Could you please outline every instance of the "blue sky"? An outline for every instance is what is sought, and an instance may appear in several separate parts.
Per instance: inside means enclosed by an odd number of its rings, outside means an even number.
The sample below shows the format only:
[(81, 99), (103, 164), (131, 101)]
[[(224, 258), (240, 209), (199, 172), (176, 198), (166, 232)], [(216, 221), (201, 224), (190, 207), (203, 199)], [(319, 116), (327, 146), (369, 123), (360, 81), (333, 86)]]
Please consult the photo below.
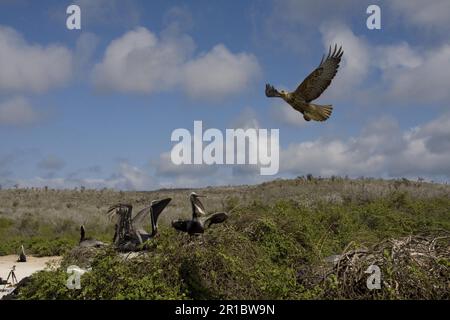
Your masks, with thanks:
[[(254, 183), (278, 177), (293, 177), (310, 173), (325, 176), (334, 175), (423, 178), (446, 182), (450, 176), (450, 128), (449, 97), (450, 41), (449, 32), (450, 4), (447, 0), (421, 1), (296, 1), (292, 0), (228, 1), (146, 1), (86, 0), (72, 1), (81, 7), (82, 30), (66, 29), (66, 9), (71, 1), (0, 1), (0, 184), (4, 186), (72, 188), (83, 185), (87, 187), (146, 190), (164, 187), (197, 187), (211, 185)], [(193, 129), (193, 120), (203, 120), (204, 126), (222, 129), (239, 127), (280, 128), (280, 171), (277, 176), (263, 177), (253, 168), (239, 167), (173, 166), (167, 156), (174, 144), (169, 138), (175, 128)], [(342, 44), (345, 53), (339, 72), (328, 89), (317, 102), (334, 106), (333, 116), (324, 123), (305, 122), (302, 117), (281, 100), (269, 99), (264, 96), (264, 83), (269, 82), (280, 88), (293, 90), (317, 65), (328, 46), (335, 43)], [(374, 2), (381, 7), (382, 30), (369, 30), (366, 26), (366, 7)]]

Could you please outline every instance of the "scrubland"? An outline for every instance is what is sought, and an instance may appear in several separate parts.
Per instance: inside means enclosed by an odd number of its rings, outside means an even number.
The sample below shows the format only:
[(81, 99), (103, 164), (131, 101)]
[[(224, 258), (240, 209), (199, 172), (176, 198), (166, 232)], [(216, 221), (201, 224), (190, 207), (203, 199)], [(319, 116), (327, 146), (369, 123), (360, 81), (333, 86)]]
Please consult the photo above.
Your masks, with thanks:
[[(61, 266), (34, 274), (17, 297), (24, 299), (331, 299), (341, 298), (380, 299), (449, 299), (450, 277), (449, 235), (450, 231), (450, 189), (449, 185), (405, 180), (348, 179), (337, 177), (322, 179), (310, 176), (289, 180), (277, 180), (253, 186), (210, 187), (202, 189), (172, 189), (143, 192), (125, 192), (109, 190), (70, 190), (28, 189), (0, 190), (0, 255), (15, 253), (22, 243), (28, 252), (38, 256), (53, 255), (65, 255)], [(173, 199), (161, 216), (159, 237), (150, 240), (147, 251), (131, 255), (118, 254), (110, 247), (99, 249), (76, 249), (81, 223), (86, 226), (87, 236), (110, 242), (113, 235), (113, 222), (109, 221), (105, 213), (109, 206), (118, 202), (131, 203), (137, 211), (154, 200), (166, 197)], [(169, 226), (172, 219), (189, 217), (191, 213), (188, 197), (191, 190), (208, 197), (203, 199), (208, 211), (230, 211), (230, 217), (225, 223), (211, 227), (203, 236), (193, 237), (176, 232)], [(65, 287), (67, 277), (66, 268), (72, 264), (93, 269), (82, 276), (82, 290), (70, 290)], [(381, 266), (382, 286), (380, 290), (367, 290), (365, 269), (374, 261)], [(332, 260), (333, 256), (342, 258), (337, 266)]]

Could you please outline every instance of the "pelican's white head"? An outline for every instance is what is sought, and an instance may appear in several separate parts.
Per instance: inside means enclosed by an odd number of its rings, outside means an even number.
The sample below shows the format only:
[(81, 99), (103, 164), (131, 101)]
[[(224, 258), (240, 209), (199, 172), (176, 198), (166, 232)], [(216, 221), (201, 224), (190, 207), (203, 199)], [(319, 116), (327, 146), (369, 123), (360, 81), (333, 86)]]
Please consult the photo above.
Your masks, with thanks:
[(201, 197), (205, 197), (207, 196), (197, 194), (196, 192), (191, 192), (190, 196), (191, 200), (193, 198)]

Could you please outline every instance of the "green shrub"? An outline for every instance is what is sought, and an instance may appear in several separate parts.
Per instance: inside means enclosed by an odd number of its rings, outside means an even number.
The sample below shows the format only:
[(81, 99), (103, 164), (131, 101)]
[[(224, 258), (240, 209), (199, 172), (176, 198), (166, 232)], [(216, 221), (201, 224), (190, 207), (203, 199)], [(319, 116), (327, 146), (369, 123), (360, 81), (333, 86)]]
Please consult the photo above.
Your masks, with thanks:
[[(193, 237), (177, 232), (164, 223), (160, 223), (160, 237), (149, 240), (147, 252), (128, 257), (108, 249), (85, 253), (71, 249), (78, 243), (79, 221), (66, 215), (50, 221), (42, 218), (41, 214), (27, 208), (24, 214), (14, 219), (0, 217), (0, 255), (16, 253), (22, 243), (28, 252), (38, 255), (66, 255), (59, 269), (40, 272), (33, 275), (28, 286), (21, 291), (20, 298), (27, 299), (311, 299), (344, 297), (337, 294), (340, 279), (336, 277), (317, 277), (318, 272), (323, 270), (325, 257), (342, 253), (350, 245), (356, 248), (368, 247), (385, 239), (450, 230), (450, 198), (443, 187), (429, 188), (424, 182), (419, 189), (413, 183), (402, 181), (391, 183), (380, 181), (336, 179), (331, 182), (310, 176), (311, 183), (301, 180), (268, 182), (257, 187), (248, 187), (239, 194), (235, 193), (207, 206), (219, 209), (233, 210), (225, 224), (211, 226), (202, 236)], [(75, 196), (90, 200), (96, 212), (103, 212), (108, 205), (119, 198), (142, 203), (146, 202), (145, 193), (117, 193), (107, 190), (78, 192)], [(404, 277), (429, 289), (422, 291), (411, 289), (411, 297), (424, 298), (434, 290), (436, 279), (429, 279), (421, 268), (404, 269)], [(66, 267), (73, 264), (93, 269), (82, 275), (82, 290), (69, 290), (64, 286), (67, 279)], [(112, 226), (98, 215), (89, 220), (88, 233), (98, 239), (110, 241)], [(76, 207), (83, 202), (70, 193), (61, 192), (60, 210), (70, 209), (64, 205), (69, 203)], [(388, 263), (383, 271), (393, 282), (398, 277)], [(403, 297), (393, 291), (380, 297), (396, 299)], [(338, 194), (343, 201), (329, 201), (328, 194)], [(448, 268), (450, 258), (441, 258), (439, 264)], [(153, 198), (161, 198), (162, 191)], [(18, 209), (26, 201), (21, 199)], [(369, 191), (372, 186), (376, 191)]]

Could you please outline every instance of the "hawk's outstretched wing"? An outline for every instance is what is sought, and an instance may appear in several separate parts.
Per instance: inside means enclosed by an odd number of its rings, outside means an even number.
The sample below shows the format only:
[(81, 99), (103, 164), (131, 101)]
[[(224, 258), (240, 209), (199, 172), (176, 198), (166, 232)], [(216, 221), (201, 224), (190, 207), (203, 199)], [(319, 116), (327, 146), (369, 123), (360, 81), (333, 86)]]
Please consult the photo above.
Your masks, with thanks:
[(294, 93), (300, 96), (307, 102), (317, 99), (326, 89), (330, 84), (337, 72), (343, 53), (341, 46), (338, 51), (336, 44), (332, 53), (331, 49), (331, 45), (327, 57), (323, 56), (323, 57), (319, 65), (297, 88)]

